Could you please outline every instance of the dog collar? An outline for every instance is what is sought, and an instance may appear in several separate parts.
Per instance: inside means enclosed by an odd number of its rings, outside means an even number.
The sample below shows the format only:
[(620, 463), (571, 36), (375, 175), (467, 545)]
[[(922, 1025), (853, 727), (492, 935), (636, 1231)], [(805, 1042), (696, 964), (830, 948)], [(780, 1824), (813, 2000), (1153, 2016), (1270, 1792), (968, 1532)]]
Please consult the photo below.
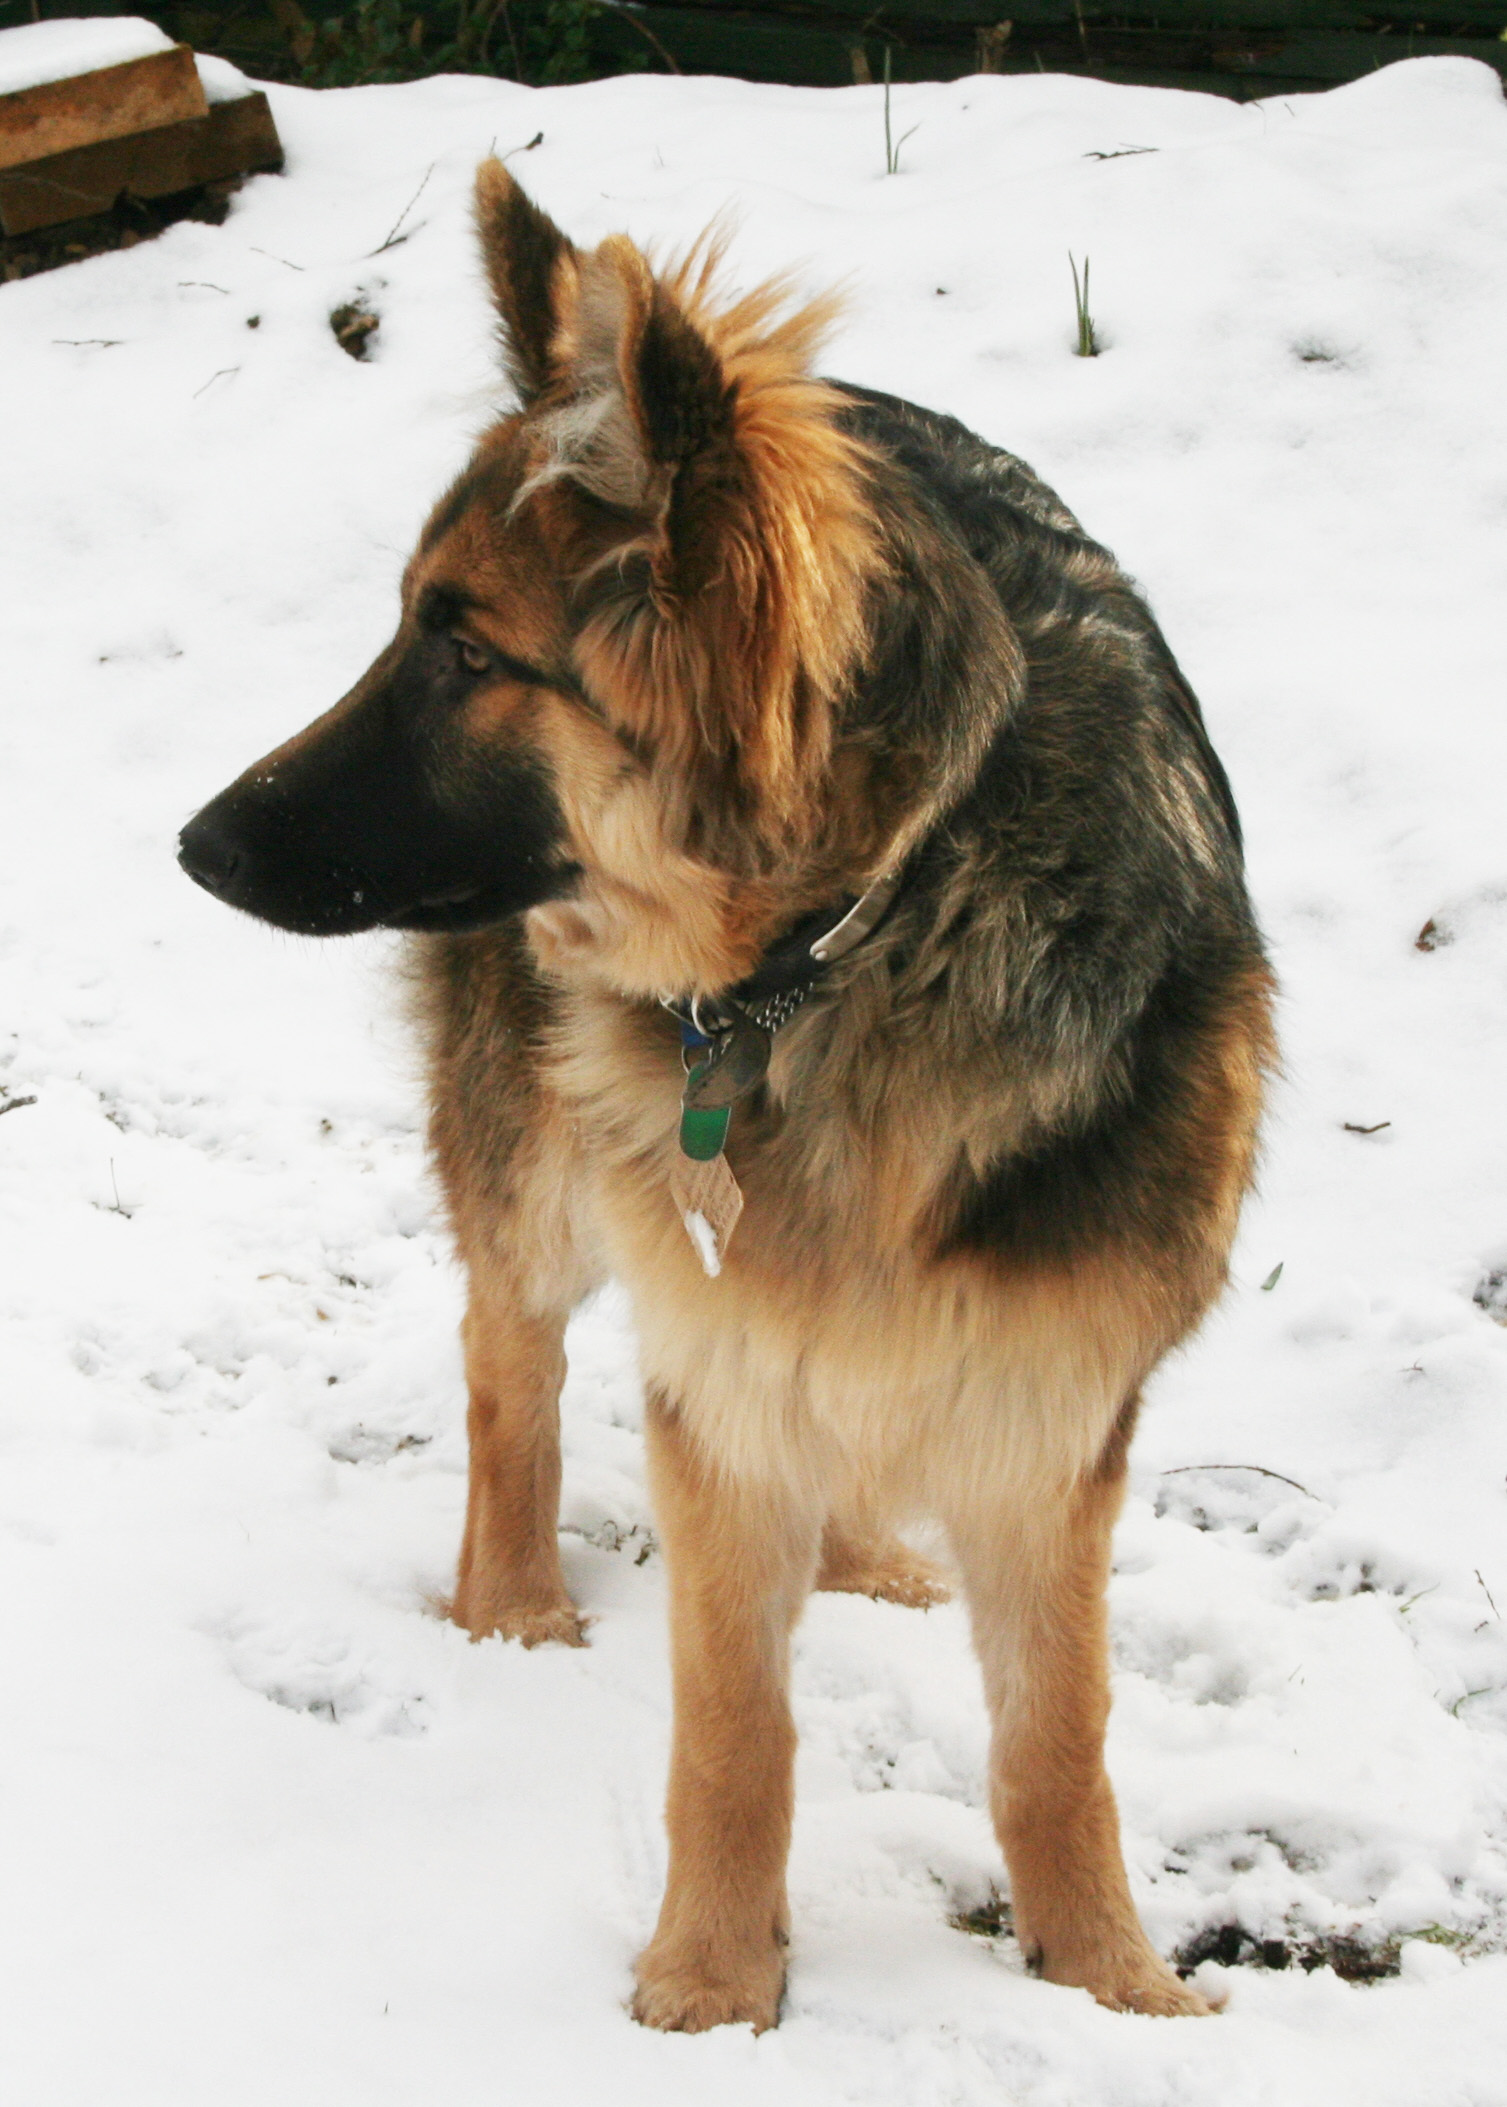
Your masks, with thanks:
[(769, 950), (750, 976), (716, 996), (666, 999), (665, 1006), (680, 1020), (686, 1077), (680, 1145), (685, 1153), (704, 1161), (720, 1152), (732, 1104), (764, 1079), (776, 1034), (789, 1022), (830, 968), (878, 929), (900, 889), (904, 869), (896, 865), (862, 893), (806, 917)]
[(743, 1208), (742, 1193), (723, 1153), (734, 1103), (766, 1077), (776, 1033), (792, 1018), (830, 967), (857, 947), (879, 926), (901, 887), (902, 869), (897, 865), (861, 894), (807, 917), (767, 952), (752, 974), (732, 988), (708, 998), (665, 998), (665, 1006), (680, 1020), (686, 1080), (682, 1094), (678, 1155), (669, 1178), (672, 1198), (708, 1278), (720, 1275), (724, 1255)]

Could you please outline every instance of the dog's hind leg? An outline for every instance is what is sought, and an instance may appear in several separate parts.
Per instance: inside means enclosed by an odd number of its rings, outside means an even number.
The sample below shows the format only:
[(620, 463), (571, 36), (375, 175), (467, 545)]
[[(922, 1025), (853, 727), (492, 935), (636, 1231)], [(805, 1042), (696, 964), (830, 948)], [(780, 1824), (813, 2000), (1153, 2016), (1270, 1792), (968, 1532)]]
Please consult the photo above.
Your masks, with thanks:
[(1155, 1954), (1135, 1914), (1124, 1867), (1116, 1806), (1102, 1757), (1109, 1702), (1106, 1592), (1112, 1527), (1122, 1501), (1131, 1401), (1100, 1462), (1057, 1500), (993, 1500), (972, 1491), (948, 1516), (967, 1591), (992, 1716), (991, 1809), (1010, 1872), (1014, 1926), (1029, 1965), (1050, 1981), (1084, 1987), (1109, 2008), (1164, 2015), (1205, 2013), (1211, 2008)]
[(942, 1568), (906, 1543), (864, 1502), (850, 1503), (829, 1517), (823, 1535), (816, 1589), (821, 1591), (850, 1592), (911, 1607), (930, 1608), (950, 1599), (950, 1587)]
[(689, 2032), (745, 2021), (759, 2031), (776, 2024), (783, 1981), (787, 1920), (785, 1874), (792, 1816), (795, 1732), (788, 1701), (789, 1636), (814, 1576), (822, 1517), (818, 1506), (775, 1483), (740, 1486), (702, 1456), (673, 1407), (651, 1393), (646, 1421), (655, 1508), (664, 1543), (670, 1584), (675, 1723), (667, 1812), (670, 1852), (668, 1883), (656, 1931), (638, 1964), (634, 2016), (647, 2025)]

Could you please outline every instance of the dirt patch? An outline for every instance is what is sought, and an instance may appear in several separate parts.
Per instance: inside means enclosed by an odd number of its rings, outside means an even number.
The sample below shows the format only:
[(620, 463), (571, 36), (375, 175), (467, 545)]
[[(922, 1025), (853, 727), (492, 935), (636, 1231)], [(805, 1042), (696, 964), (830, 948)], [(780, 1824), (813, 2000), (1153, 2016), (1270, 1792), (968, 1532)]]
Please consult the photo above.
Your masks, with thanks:
[(380, 317), (369, 308), (363, 295), (334, 310), (330, 316), (330, 326), (339, 346), (357, 361), (364, 361), (369, 357), (372, 340), (380, 325)]
[(0, 239), (0, 281), (13, 282), (99, 254), (135, 246), (183, 219), (216, 225), (224, 223), (231, 197), (240, 186), (240, 178), (230, 178), (147, 201), (123, 194), (109, 211), (26, 234)]
[(1338, 1934), (1327, 1937), (1301, 1933), (1286, 1937), (1260, 1938), (1236, 1922), (1207, 1927), (1177, 1951), (1173, 1958), (1179, 1974), (1186, 1977), (1207, 1960), (1227, 1967), (1247, 1966), (1276, 1971), (1297, 1967), (1308, 1973), (1326, 1966), (1345, 1981), (1367, 1982), (1396, 1977), (1400, 1971), (1400, 1939), (1385, 1938), (1372, 1942), (1355, 1935)]

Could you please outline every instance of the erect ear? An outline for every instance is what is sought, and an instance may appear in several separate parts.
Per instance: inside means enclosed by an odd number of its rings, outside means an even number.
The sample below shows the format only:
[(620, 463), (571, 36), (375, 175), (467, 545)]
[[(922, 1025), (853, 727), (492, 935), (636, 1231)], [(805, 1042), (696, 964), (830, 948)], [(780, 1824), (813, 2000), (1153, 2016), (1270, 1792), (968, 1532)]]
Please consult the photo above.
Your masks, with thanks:
[(625, 330), (619, 353), (619, 378), (648, 462), (653, 468), (676, 469), (731, 440), (735, 391), (725, 376), (719, 355), (650, 272), (640, 252), (623, 237), (613, 237), (597, 254), (608, 257), (634, 291), (633, 310), (637, 327)]
[(865, 649), (870, 583), (882, 562), (874, 526), (868, 454), (844, 427), (845, 399), (809, 373), (815, 347), (835, 310), (829, 299), (786, 313), (790, 286), (780, 279), (730, 302), (718, 298), (715, 278), (721, 250), (715, 235), (659, 277), (629, 238), (617, 235), (563, 265), (548, 396), (530, 423), (541, 444), (519, 497), (550, 484), (573, 486), (608, 508), (572, 507), (579, 584), (598, 581), (574, 648), (589, 685), (661, 755), (679, 748), (684, 781), (757, 798), (776, 826), (792, 824), (827, 763), (839, 699)]
[(527, 406), (542, 393), (556, 373), (552, 353), (565, 307), (569, 305), (578, 253), (572, 243), (525, 194), (498, 159), (490, 158), (479, 166), (475, 189), (475, 216), (490, 287), (503, 325), (503, 358), (522, 402)]
[(552, 417), (556, 472), (615, 506), (649, 518), (673, 545), (694, 494), (708, 479), (723, 480), (734, 469), (736, 388), (716, 351), (627, 237), (616, 234), (579, 260), (575, 302), (563, 321), (554, 346), (563, 405)]

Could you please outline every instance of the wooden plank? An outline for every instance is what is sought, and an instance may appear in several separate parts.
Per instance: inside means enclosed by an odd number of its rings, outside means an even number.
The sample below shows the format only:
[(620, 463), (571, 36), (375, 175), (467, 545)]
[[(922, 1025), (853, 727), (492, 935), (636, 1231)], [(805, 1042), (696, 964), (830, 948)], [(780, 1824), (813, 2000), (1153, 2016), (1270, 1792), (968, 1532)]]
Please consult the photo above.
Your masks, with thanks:
[(143, 198), (161, 197), (236, 175), (281, 169), (284, 156), (264, 93), (208, 106), (205, 116), (85, 147), (0, 172), (0, 229), (8, 238), (109, 210), (123, 193)]
[(207, 105), (190, 48), (180, 45), (120, 64), (0, 96), (0, 171), (113, 139), (206, 116)]

